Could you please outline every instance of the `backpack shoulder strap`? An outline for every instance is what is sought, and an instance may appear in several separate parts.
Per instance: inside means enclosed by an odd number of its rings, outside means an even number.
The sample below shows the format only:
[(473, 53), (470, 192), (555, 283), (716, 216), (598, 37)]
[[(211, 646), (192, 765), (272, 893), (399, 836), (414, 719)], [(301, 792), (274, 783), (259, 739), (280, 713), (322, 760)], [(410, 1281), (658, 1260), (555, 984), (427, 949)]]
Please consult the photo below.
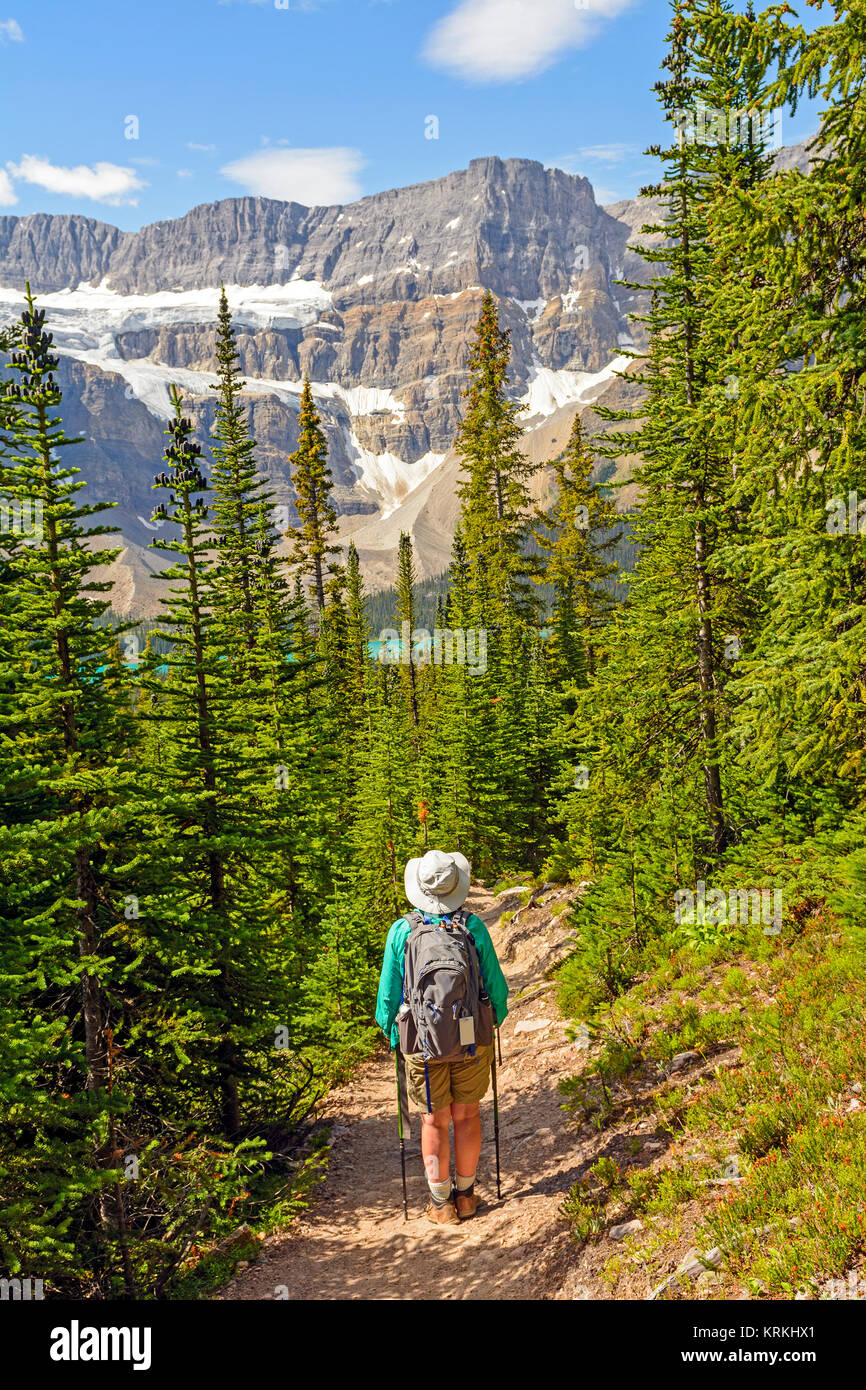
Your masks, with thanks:
[(403, 951), (403, 990), (401, 996), (401, 1004), (405, 999), (405, 980), (406, 964), (408, 952), (413, 930), (423, 923), (423, 913), (416, 909), (405, 915), (405, 919), (408, 924), (410, 930), (405, 939)]
[(452, 916), (453, 922), (461, 928), (471, 944), (470, 948), (477, 968), (479, 985), (479, 990), (483, 989), (483, 978), (481, 968), (480, 950), (472, 932), (468, 925), (468, 919), (472, 914), (467, 908), (461, 907)]
[(470, 914), (465, 908), (461, 907), (450, 915), (451, 924), (459, 928), (474, 940), (472, 933), (468, 925), (468, 921)]

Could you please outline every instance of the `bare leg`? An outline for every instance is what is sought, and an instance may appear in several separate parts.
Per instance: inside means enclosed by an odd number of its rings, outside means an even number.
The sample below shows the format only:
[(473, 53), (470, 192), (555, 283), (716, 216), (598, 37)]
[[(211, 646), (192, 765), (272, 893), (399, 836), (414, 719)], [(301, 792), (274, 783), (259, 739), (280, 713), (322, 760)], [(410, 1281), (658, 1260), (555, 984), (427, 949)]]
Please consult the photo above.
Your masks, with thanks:
[(425, 1170), (428, 1182), (444, 1182), (450, 1177), (450, 1158), (449, 1129), (452, 1107), (444, 1107), (431, 1113), (421, 1112), (422, 1123), (421, 1146)]
[(449, 1107), (454, 1126), (454, 1143), (457, 1174), (468, 1178), (476, 1172), (482, 1144), (482, 1132), (479, 1103), (454, 1103)]

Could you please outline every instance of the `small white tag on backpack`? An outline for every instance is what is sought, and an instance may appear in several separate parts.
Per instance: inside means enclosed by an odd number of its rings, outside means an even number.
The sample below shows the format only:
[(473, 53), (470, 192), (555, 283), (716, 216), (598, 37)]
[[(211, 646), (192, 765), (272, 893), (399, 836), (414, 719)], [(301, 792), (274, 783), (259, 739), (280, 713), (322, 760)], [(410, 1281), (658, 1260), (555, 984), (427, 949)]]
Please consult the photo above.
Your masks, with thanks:
[(472, 1045), (475, 1041), (475, 1028), (473, 1016), (459, 1018), (459, 1038), (461, 1046)]

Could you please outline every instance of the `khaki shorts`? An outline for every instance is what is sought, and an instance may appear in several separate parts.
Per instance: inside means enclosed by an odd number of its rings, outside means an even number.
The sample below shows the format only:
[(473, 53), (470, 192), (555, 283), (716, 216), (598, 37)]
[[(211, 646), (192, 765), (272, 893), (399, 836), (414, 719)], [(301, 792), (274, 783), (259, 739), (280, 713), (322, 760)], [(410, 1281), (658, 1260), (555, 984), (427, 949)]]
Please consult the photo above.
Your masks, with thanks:
[(468, 1055), (456, 1061), (430, 1059), (427, 1064), (429, 1077), (430, 1103), (428, 1107), (424, 1059), (419, 1053), (405, 1056), (408, 1095), (414, 1104), (424, 1112), (446, 1108), (452, 1103), (472, 1104), (481, 1100), (489, 1088), (494, 1049), (492, 1045), (478, 1045), (474, 1058)]

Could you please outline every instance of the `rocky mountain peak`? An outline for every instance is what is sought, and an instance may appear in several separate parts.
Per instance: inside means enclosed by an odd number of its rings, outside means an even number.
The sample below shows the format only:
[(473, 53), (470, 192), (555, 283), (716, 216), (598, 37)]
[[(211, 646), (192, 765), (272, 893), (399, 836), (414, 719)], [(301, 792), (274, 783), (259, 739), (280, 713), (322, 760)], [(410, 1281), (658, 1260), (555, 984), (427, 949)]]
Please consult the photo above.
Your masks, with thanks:
[(511, 331), (513, 396), (523, 403), (527, 446), (533, 455), (558, 447), (576, 410), (587, 410), (602, 393), (624, 389), (616, 375), (643, 338), (628, 316), (642, 311), (641, 296), (615, 283), (644, 278), (646, 269), (634, 247), (644, 222), (657, 220), (663, 209), (651, 200), (630, 200), (601, 209), (588, 179), (527, 159), (489, 155), (440, 178), (374, 194), (346, 206), (314, 207), (251, 196), (198, 205), (181, 217), (126, 232), (81, 215), (0, 217), (0, 322), (18, 315), (25, 279), (40, 297), (61, 355), (67, 430), (85, 436), (77, 462), (100, 495), (117, 499), (128, 553), (124, 608), (148, 607), (150, 484), (169, 410), (168, 384), (177, 383), (205, 441), (212, 427), (217, 287), (226, 284), (260, 460), (278, 504), (293, 508), (287, 458), (296, 445), (298, 400), (303, 376), (309, 374), (326, 431), (345, 534), (355, 531), (369, 573), (385, 583), (401, 526), (416, 535), (421, 572), (433, 572), (447, 562), (456, 465), (451, 450), (459, 423), (472, 333), (486, 289), (497, 297), (502, 325)]

